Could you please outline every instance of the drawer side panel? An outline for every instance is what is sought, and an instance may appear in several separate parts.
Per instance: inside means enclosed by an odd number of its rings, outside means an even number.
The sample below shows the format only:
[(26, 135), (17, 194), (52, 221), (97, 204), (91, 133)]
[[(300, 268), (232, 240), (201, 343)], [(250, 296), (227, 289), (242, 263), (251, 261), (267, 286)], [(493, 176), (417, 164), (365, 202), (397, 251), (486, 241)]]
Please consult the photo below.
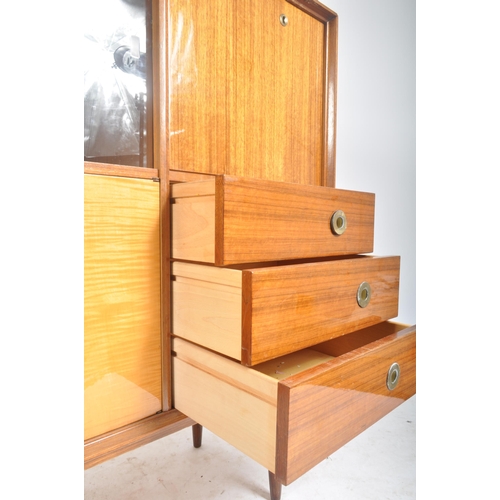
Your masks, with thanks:
[(272, 472), (275, 472), (276, 430), (276, 406), (217, 377), (193, 366), (177, 357), (173, 357), (173, 395), (175, 408), (205, 427)]
[(203, 196), (196, 198), (179, 198), (171, 207), (172, 226), (171, 250), (173, 258), (212, 263), (215, 258), (215, 196)]
[(241, 290), (234, 287), (179, 277), (172, 284), (172, 334), (181, 337), (241, 361)]

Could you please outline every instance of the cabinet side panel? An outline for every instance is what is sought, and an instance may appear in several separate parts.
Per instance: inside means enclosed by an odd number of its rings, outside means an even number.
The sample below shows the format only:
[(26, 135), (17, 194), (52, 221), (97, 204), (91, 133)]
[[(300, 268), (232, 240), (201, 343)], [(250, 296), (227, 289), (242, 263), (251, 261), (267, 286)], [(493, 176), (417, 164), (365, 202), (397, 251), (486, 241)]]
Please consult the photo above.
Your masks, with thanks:
[(159, 184), (149, 180), (85, 175), (84, 243), (85, 247), (84, 272), (84, 321), (85, 335), (84, 344), (85, 366), (85, 440), (154, 414), (161, 409), (161, 345), (160, 322), (160, 252), (159, 229)]

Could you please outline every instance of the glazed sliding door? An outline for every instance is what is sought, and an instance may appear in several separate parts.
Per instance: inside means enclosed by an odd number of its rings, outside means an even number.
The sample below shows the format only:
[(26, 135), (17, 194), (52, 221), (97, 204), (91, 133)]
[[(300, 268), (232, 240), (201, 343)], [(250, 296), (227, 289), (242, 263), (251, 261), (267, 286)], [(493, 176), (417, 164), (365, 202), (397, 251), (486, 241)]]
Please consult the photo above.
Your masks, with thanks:
[(162, 381), (161, 352), (159, 183), (152, 180), (95, 175), (85, 175), (84, 243), (85, 247), (84, 269), (85, 389), (85, 440), (154, 414), (162, 409), (161, 385)]

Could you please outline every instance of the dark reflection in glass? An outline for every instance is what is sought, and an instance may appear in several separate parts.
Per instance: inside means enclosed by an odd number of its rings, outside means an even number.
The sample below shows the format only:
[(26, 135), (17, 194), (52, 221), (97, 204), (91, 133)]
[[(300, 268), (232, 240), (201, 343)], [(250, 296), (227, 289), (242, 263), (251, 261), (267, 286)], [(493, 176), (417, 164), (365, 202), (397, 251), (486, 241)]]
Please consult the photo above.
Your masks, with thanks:
[(150, 71), (150, 0), (86, 0), (84, 16), (84, 156), (85, 160), (96, 162), (145, 167), (151, 166), (151, 133), (151, 114), (148, 99), (151, 84)]

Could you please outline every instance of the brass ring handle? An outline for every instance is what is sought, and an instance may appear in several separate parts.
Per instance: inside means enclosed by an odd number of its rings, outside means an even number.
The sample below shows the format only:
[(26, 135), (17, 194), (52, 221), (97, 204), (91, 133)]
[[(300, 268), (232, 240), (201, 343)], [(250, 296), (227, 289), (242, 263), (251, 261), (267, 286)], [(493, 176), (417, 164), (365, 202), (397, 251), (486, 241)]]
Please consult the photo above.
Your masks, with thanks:
[(393, 390), (397, 385), (399, 381), (400, 375), (400, 367), (398, 363), (393, 363), (390, 367), (387, 374), (386, 385), (389, 390)]
[(342, 210), (338, 210), (333, 213), (330, 222), (332, 232), (337, 235), (342, 235), (345, 231), (347, 227), (347, 220), (345, 214)]
[(359, 286), (357, 292), (357, 301), (359, 306), (363, 308), (367, 306), (369, 304), (371, 297), (371, 288), (368, 282), (362, 282)]

